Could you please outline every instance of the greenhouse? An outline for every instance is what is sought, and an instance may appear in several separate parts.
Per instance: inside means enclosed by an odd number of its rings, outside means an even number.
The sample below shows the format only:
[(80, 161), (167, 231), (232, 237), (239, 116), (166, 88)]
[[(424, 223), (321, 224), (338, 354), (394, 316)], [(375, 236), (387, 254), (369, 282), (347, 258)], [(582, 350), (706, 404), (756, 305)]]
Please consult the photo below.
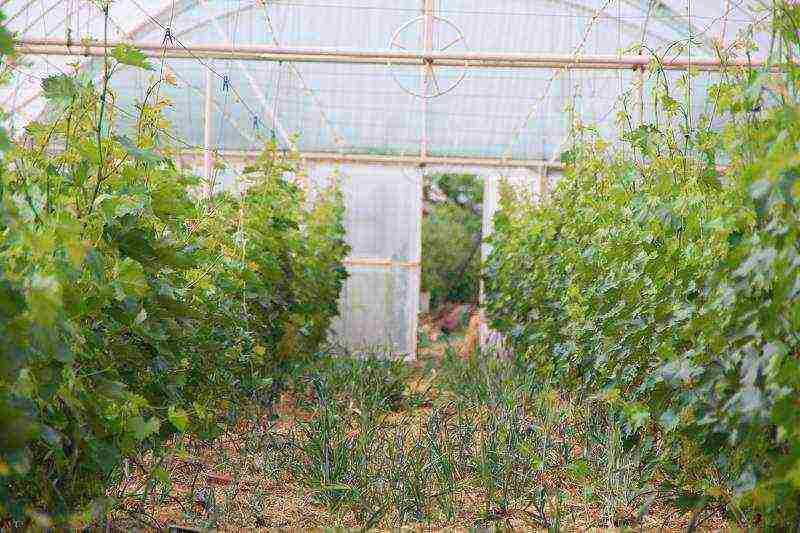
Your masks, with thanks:
[(0, 529), (63, 527), (162, 530), (352, 527), (361, 529), (499, 527), (554, 530), (796, 530), (800, 525), (800, 143), (799, 69), (800, 7), (794, 1), (676, 0), (6, 0), (2, 2), (2, 180), (0, 190), (0, 456)]
[[(44, 111), (40, 79), (54, 73), (79, 71), (102, 76), (103, 43), (132, 42), (174, 75), (174, 82), (159, 89), (171, 103), (165, 117), (174, 125), (180, 162), (209, 174), (217, 159), (230, 164), (227, 179), (235, 179), (235, 169), (261, 148), (265, 136), (275, 135), (281, 145), (296, 144), (312, 180), (341, 172), (347, 194), (350, 277), (342, 299), (343, 314), (337, 331), (350, 343), (387, 344), (400, 354), (414, 355), (419, 277), (422, 174), (466, 170), (482, 176), (491, 191), (497, 176), (514, 177), (541, 187), (558, 175), (563, 150), (574, 115), (603, 129), (615, 128), (613, 112), (621, 94), (631, 93), (631, 104), (647, 114), (647, 88), (641, 74), (649, 58), (630, 54), (641, 47), (659, 51), (692, 35), (692, 47), (677, 58), (671, 76), (678, 78), (684, 53), (713, 59), (716, 38), (732, 38), (755, 21), (746, 6), (709, 4), (669, 6), (661, 3), (609, 2), (595, 4), (504, 2), (480, 5), (469, 2), (425, 2), (404, 6), (394, 2), (167, 2), (160, 6), (136, 1), (110, 4), (107, 29), (102, 11), (92, 2), (10, 2), (5, 5), (9, 28), (18, 32), (26, 62), (4, 89), (13, 127), (21, 127)], [(119, 106), (130, 111), (147, 89), (150, 72), (132, 69), (113, 80)], [(701, 94), (719, 64), (712, 60), (697, 84), (696, 112), (705, 104)]]

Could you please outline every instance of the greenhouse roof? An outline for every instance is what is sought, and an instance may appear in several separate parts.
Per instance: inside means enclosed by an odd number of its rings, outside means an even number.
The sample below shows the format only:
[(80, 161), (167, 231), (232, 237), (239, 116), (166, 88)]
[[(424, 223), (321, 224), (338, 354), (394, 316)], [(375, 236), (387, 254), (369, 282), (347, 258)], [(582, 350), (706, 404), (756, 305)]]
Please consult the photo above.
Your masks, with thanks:
[[(735, 1), (561, 0), (557, 1), (379, 0), (170, 0), (118, 0), (111, 3), (107, 27), (100, 2), (69, 0), (9, 0), (2, 6), (18, 39), (40, 47), (14, 67), (12, 81), (1, 95), (16, 127), (42, 114), (41, 79), (52, 74), (79, 70), (99, 77), (102, 58), (81, 52), (90, 43), (125, 41), (152, 46), (156, 62), (164, 64), (154, 72), (126, 68), (113, 81), (119, 107), (131, 109), (161, 72), (170, 81), (158, 89), (172, 102), (168, 114), (174, 125), (174, 135), (187, 146), (246, 151), (257, 149), (273, 133), (282, 143), (296, 135), (300, 151), (357, 154), (390, 154), (551, 161), (558, 155), (574, 113), (604, 129), (614, 128), (613, 110), (621, 95), (635, 91), (637, 71), (629, 67), (563, 69), (564, 58), (636, 55), (640, 49), (675, 56), (713, 57), (716, 43), (728, 43), (758, 20), (758, 11)], [(416, 51), (458, 58), (450, 61), (403, 60), (402, 54)], [(527, 65), (516, 59), (557, 53), (560, 63)], [(469, 54), (515, 55), (515, 61), (468, 61)], [(225, 51), (248, 49), (267, 53), (223, 57)], [(710, 72), (698, 76), (699, 91), (715, 75)], [(381, 60), (386, 52), (397, 53), (397, 61)], [(177, 52), (158, 55), (158, 48)]]

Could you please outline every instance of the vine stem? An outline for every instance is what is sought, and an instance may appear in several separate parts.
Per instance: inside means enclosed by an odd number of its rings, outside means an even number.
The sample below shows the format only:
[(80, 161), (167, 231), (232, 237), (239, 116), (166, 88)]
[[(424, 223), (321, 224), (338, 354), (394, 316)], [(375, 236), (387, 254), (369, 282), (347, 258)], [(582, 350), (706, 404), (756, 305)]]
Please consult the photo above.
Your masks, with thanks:
[(108, 93), (109, 77), (108, 41), (109, 3), (107, 0), (103, 6), (104, 20), (104, 65), (103, 88), (100, 99), (100, 105), (99, 118), (97, 128), (98, 158), (99, 158), (96, 184), (88, 207), (87, 216), (91, 214), (103, 180), (103, 168), (102, 129), (105, 112), (105, 105)]

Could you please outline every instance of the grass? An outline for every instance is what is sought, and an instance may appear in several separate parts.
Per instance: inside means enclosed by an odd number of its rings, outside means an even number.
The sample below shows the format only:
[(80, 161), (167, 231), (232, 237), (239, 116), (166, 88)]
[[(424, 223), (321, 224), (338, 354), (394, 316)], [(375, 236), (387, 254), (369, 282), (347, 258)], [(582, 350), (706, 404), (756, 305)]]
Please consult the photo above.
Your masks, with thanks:
[(615, 415), (600, 400), (566, 398), (553, 388), (537, 381), (525, 362), (486, 356), (461, 359), (452, 345), (429, 344), (426, 352), (415, 365), (370, 358), (353, 359), (322, 357), (294, 368), (274, 406), (255, 413), (213, 444), (178, 440), (166, 456), (142, 458), (113, 493), (122, 503), (114, 519), (133, 528), (175, 525), (220, 529), (341, 527), (365, 529), (522, 527), (553, 531), (613, 528), (636, 530), (683, 530), (692, 522), (702, 528), (725, 526), (712, 510), (703, 515), (674, 512), (671, 503), (679, 496), (663, 484), (663, 465), (675, 460), (674, 453), (660, 448), (657, 439), (627, 447)]

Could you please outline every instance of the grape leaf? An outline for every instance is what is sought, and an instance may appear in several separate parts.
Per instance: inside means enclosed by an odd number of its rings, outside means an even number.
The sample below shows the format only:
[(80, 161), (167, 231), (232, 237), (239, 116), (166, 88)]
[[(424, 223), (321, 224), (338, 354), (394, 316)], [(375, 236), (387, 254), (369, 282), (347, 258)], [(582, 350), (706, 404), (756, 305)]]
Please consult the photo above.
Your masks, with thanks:
[(151, 71), (155, 70), (143, 52), (137, 48), (131, 45), (122, 43), (116, 46), (112, 51), (112, 55), (119, 63)]
[(122, 146), (129, 155), (142, 162), (156, 164), (164, 161), (164, 157), (150, 150), (139, 148), (133, 140), (126, 136), (122, 135), (123, 136), (113, 136)]
[(69, 76), (61, 74), (47, 77), (42, 82), (43, 95), (46, 99), (55, 103), (64, 104), (72, 100), (78, 93), (78, 87), (74, 79)]
[(181, 432), (185, 431), (189, 424), (188, 416), (185, 410), (181, 408), (172, 406), (169, 408), (168, 417), (169, 421)]
[(141, 441), (154, 434), (157, 433), (160, 428), (160, 422), (156, 417), (152, 417), (146, 422), (142, 416), (135, 416), (130, 419), (128, 423), (129, 427), (134, 434), (134, 436), (137, 440)]

